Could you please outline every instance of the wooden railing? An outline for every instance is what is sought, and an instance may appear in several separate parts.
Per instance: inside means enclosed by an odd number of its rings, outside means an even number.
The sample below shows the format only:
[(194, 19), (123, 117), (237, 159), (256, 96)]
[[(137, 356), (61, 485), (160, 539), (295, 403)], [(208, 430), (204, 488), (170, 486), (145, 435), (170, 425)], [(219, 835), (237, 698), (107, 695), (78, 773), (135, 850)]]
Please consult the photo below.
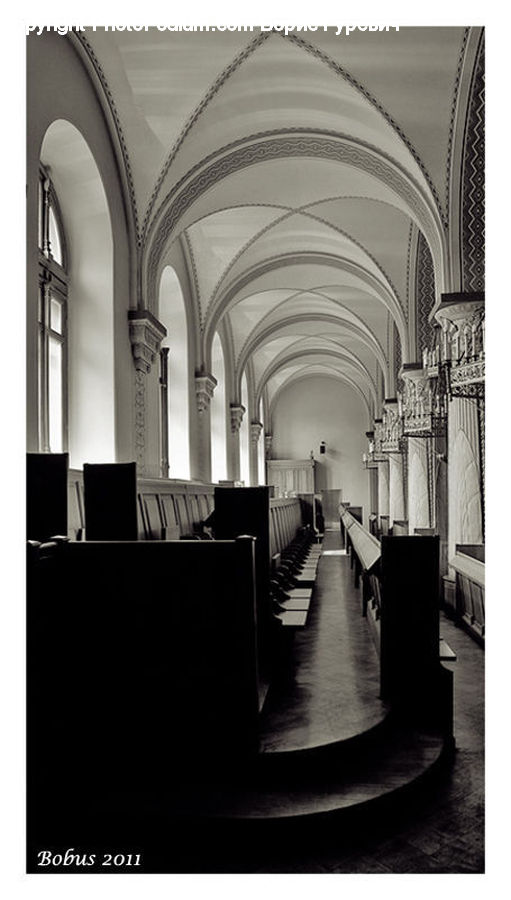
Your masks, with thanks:
[[(148, 540), (165, 538), (170, 540), (190, 537), (202, 531), (202, 525), (213, 510), (214, 485), (161, 479), (137, 478), (137, 509), (139, 538)], [(68, 534), (72, 540), (85, 535), (83, 471), (70, 469), (68, 479)]]
[(450, 740), (452, 733), (452, 673), (440, 666), (439, 611), (439, 536), (384, 535), (380, 542), (353, 517), (348, 508), (340, 504), (341, 529), (354, 572), (355, 588), (362, 587), (362, 613), (366, 618), (380, 658), (380, 678), (381, 696), (404, 711), (407, 716), (429, 722), (443, 729)]
[(485, 631), (485, 550), (484, 545), (469, 545), (457, 544), (454, 558), (450, 560), (450, 564), (456, 573), (456, 617), (459, 623), (469, 631), (480, 643), (484, 643)]

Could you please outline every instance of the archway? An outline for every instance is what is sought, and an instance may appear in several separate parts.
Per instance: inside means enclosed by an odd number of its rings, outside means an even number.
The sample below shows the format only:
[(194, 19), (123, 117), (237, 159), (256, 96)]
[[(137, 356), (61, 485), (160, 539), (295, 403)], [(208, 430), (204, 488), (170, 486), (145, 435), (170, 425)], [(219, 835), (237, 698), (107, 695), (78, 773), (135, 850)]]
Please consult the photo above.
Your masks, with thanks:
[(42, 164), (50, 174), (60, 206), (68, 253), (68, 299), (67, 370), (63, 374), (63, 396), (67, 391), (68, 443), (71, 466), (77, 468), (85, 462), (115, 461), (114, 329), (113, 290), (113, 242), (110, 216), (106, 195), (99, 170), (87, 143), (78, 129), (66, 120), (58, 119), (49, 126), (42, 143), (40, 158)]

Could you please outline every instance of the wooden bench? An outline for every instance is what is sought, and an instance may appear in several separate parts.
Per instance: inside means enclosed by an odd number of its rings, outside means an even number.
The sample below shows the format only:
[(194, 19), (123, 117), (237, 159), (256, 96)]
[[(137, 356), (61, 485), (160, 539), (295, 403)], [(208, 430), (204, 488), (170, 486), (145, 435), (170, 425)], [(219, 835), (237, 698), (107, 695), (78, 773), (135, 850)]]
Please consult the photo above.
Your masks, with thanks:
[[(214, 503), (214, 486), (178, 481), (136, 477), (136, 488), (137, 535), (140, 540), (161, 540), (196, 539), (205, 537), (203, 524), (212, 512)], [(69, 537), (74, 540), (81, 535), (86, 537), (85, 526), (85, 506), (83, 473), (78, 470), (70, 470), (68, 483)]]
[(76, 772), (80, 772), (80, 784), (98, 794), (128, 783), (133, 792), (154, 785), (160, 790), (187, 771), (198, 778), (220, 766), (242, 767), (250, 764), (258, 749), (258, 675), (255, 620), (254, 539), (246, 537), (235, 541), (115, 542), (77, 542), (30, 544), (27, 576), (29, 777), (48, 785), (48, 792), (66, 784), (66, 777), (76, 786)]
[(440, 666), (440, 655), (451, 660), (450, 649), (441, 643), (439, 632), (439, 536), (386, 535), (379, 541), (351, 516), (349, 508), (341, 506), (340, 513), (346, 539), (346, 547), (353, 561), (355, 587), (362, 589), (362, 613), (367, 619), (380, 659), (380, 681), (382, 698), (404, 710), (408, 716), (420, 715), (445, 729), (446, 733), (452, 735), (452, 673)]
[(290, 636), (306, 625), (311, 591), (309, 587), (306, 592), (289, 590), (288, 567), (292, 561), (291, 553), (305, 553), (313, 538), (312, 529), (302, 527), (300, 502), (298, 498), (270, 499), (270, 487), (246, 488), (219, 487), (215, 489), (215, 537), (223, 539), (231, 539), (241, 533), (253, 535), (256, 539), (256, 569), (257, 625), (260, 669), (266, 684), (270, 683), (275, 664), (282, 654), (283, 635)]

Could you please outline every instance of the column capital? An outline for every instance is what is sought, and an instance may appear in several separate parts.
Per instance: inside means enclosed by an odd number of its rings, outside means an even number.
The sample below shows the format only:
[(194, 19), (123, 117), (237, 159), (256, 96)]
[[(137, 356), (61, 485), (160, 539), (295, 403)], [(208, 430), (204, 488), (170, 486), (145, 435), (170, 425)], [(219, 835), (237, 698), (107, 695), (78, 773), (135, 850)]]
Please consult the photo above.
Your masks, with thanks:
[(246, 411), (244, 406), (240, 405), (235, 405), (231, 404), (230, 408), (231, 426), (231, 430), (234, 434), (239, 432), (244, 415)]
[(476, 317), (480, 317), (484, 311), (485, 305), (485, 296), (484, 292), (461, 292), (457, 293), (448, 293), (442, 294), (440, 303), (434, 314), (437, 321), (444, 327), (449, 324), (459, 329), (463, 327), (464, 323), (469, 322)]
[(213, 375), (208, 373), (195, 376), (195, 386), (198, 412), (202, 413), (209, 408), (217, 382)]
[(263, 424), (258, 421), (252, 421), (250, 425), (250, 433), (251, 441), (254, 445), (258, 444), (261, 433), (263, 429)]
[(271, 454), (273, 437), (272, 433), (265, 433), (264, 437), (265, 451), (266, 458), (269, 459)]
[(167, 334), (167, 330), (159, 320), (148, 310), (129, 310), (128, 314), (130, 342), (136, 370), (148, 374), (159, 351), (161, 342)]

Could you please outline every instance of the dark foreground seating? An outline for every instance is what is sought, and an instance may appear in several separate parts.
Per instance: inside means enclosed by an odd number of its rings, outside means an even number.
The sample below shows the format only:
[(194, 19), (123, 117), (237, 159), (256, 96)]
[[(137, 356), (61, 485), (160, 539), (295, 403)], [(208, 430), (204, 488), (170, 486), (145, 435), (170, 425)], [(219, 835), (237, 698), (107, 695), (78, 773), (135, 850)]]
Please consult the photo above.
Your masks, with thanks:
[(185, 772), (197, 779), (223, 766), (243, 769), (258, 751), (258, 695), (255, 622), (254, 539), (242, 538), (225, 542), (72, 542), (29, 545), (28, 580), (28, 679), (29, 781), (32, 799), (64, 791), (67, 782), (97, 796), (124, 786), (135, 792), (156, 785), (162, 789)]
[(340, 510), (347, 550), (353, 563), (355, 586), (362, 590), (362, 614), (366, 616), (380, 657), (380, 685), (382, 698), (405, 712), (408, 717), (430, 722), (444, 730), (446, 734), (452, 735), (452, 673), (440, 666), (439, 603), (439, 536), (383, 536), (380, 542), (351, 515), (349, 509), (341, 506)]
[(313, 575), (305, 572), (305, 562), (314, 537), (312, 528), (302, 526), (300, 499), (271, 500), (269, 487), (240, 488), (220, 487), (215, 489), (215, 537), (223, 539), (231, 539), (240, 534), (249, 534), (256, 537), (257, 628), (260, 672), (265, 683), (269, 683), (275, 663), (281, 655), (283, 632), (288, 635), (305, 626), (312, 592), (311, 582), (304, 579)]

